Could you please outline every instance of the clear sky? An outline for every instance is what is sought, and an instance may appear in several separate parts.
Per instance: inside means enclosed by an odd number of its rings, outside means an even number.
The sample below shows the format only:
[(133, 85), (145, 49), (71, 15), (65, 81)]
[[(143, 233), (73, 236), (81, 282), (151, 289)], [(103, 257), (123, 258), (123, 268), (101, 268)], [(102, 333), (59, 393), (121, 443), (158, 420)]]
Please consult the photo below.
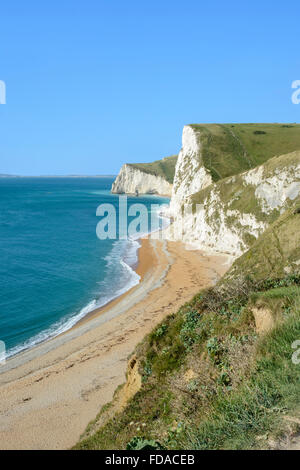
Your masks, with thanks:
[(250, 1), (150, 0), (84, 0), (18, 1), (10, 0), (0, 5), (0, 80), (5, 81), (7, 89), (6, 105), (0, 105), (0, 173), (32, 175), (45, 174), (116, 174), (123, 162), (146, 162), (179, 152), (183, 124), (205, 122), (300, 122), (300, 105), (291, 104), (292, 82), (300, 78), (300, 1)]

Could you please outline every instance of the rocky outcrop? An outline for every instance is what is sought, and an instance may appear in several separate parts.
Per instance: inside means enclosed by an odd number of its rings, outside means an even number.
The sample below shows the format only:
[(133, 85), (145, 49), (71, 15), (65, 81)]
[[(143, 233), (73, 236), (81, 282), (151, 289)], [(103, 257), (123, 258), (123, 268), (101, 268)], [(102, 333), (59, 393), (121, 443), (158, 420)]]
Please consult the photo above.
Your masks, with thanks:
[(127, 368), (126, 377), (126, 382), (120, 393), (119, 401), (120, 405), (120, 409), (123, 409), (132, 397), (140, 390), (142, 382), (142, 378), (139, 372), (139, 363), (137, 358), (135, 354), (130, 358)]
[(270, 309), (264, 306), (253, 306), (252, 308), (251, 306), (251, 311), (254, 317), (255, 321), (256, 330), (258, 334), (264, 334), (268, 332), (274, 328), (275, 323), (272, 312)]
[(115, 181), (112, 186), (112, 193), (123, 194), (123, 193), (134, 194), (138, 191), (139, 194), (156, 194), (166, 196), (171, 196), (172, 190), (172, 185), (161, 176), (156, 176), (150, 173), (147, 173), (136, 168), (128, 164), (124, 164), (121, 169)]

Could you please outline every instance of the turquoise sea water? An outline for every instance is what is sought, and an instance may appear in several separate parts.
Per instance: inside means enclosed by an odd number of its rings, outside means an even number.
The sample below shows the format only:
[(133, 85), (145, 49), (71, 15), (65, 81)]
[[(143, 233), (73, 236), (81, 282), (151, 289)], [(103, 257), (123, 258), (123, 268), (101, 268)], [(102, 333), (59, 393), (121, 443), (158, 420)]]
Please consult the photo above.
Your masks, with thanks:
[[(137, 252), (139, 245), (138, 240), (99, 240), (96, 235), (96, 226), (100, 219), (96, 214), (97, 207), (103, 203), (111, 203), (115, 206), (117, 215), (119, 196), (109, 194), (113, 178), (0, 178), (0, 340), (5, 341), (8, 357), (67, 330), (91, 310), (106, 303), (138, 283), (139, 279), (133, 268), (137, 262)], [(151, 204), (169, 203), (167, 199), (153, 196), (128, 197), (128, 206), (136, 202), (146, 204), (149, 218)]]

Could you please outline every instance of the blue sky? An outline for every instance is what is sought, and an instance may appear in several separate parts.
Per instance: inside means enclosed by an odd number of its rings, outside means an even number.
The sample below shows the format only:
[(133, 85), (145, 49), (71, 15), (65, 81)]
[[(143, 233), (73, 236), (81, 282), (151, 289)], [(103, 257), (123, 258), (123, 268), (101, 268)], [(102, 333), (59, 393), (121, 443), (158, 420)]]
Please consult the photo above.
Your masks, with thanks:
[(0, 172), (29, 175), (48, 174), (116, 174), (123, 163), (150, 161), (175, 153), (180, 149), (182, 128), (186, 124), (196, 122), (300, 122), (300, 106), (291, 103), (291, 82), (300, 78), (300, 51), (299, 47), (300, 3), (295, 1), (217, 1), (213, 2), (165, 0), (139, 1), (86, 0), (12, 1), (1, 3), (0, 18), (0, 79), (5, 81), (7, 89), (7, 105), (0, 105)]

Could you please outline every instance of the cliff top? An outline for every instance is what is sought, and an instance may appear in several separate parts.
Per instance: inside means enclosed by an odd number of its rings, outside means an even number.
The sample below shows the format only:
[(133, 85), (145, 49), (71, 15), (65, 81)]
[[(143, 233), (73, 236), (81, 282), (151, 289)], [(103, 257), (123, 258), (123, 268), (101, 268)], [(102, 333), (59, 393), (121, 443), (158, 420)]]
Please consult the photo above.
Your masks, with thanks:
[(150, 163), (135, 163), (137, 164), (132, 163), (128, 165), (134, 168), (138, 169), (142, 171), (156, 176), (160, 176), (165, 179), (170, 183), (173, 183), (175, 172), (175, 168), (177, 160), (177, 155), (173, 155)]
[(272, 157), (292, 152), (300, 149), (300, 124), (267, 123), (229, 124), (190, 124), (189, 126), (195, 131), (199, 133), (199, 144), (201, 144), (201, 155), (204, 166), (208, 169), (214, 182), (226, 177), (237, 174), (255, 167), (263, 163)]

